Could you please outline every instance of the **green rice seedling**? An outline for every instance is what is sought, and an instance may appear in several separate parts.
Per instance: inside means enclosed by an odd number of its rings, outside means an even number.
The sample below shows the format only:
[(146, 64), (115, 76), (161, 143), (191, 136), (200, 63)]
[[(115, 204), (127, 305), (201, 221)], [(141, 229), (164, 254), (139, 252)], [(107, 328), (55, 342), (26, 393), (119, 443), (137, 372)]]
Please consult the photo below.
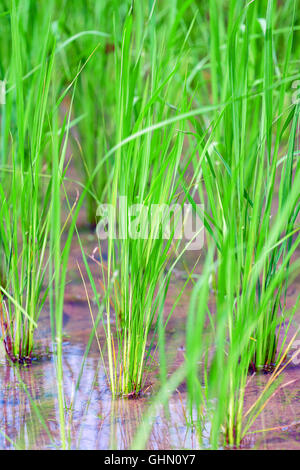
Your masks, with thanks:
[[(60, 77), (54, 79), (53, 66), (56, 52), (50, 28), (53, 11), (53, 4), (40, 12), (41, 18), (29, 2), (23, 3), (13, 2), (8, 12), (11, 18), (11, 63), (6, 65), (9, 71), (7, 87), (6, 104), (1, 107), (1, 123), (5, 125), (1, 149), (0, 188), (1, 201), (0, 244), (1, 268), (1, 329), (7, 353), (12, 361), (30, 362), (34, 344), (34, 332), (37, 326), (40, 314), (48, 295), (51, 276), (47, 277), (48, 264), (53, 255), (53, 247), (49, 248), (51, 225), (59, 214), (51, 215), (53, 184), (59, 193), (64, 177), (64, 163), (67, 143), (66, 134), (70, 126), (70, 121), (64, 120), (61, 128), (56, 121), (54, 133), (52, 119), (59, 119), (57, 111), (65, 91), (59, 100), (49, 101), (50, 90), (60, 88)], [(53, 169), (52, 147), (55, 143), (57, 153), (61, 147), (63, 152), (59, 162), (60, 177)], [(27, 37), (32, 41), (28, 44), (35, 49), (35, 62), (31, 62), (31, 56), (21, 45), (27, 43)], [(24, 8), (32, 14), (32, 25), (24, 20)], [(29, 33), (31, 25), (34, 32), (31, 37)], [(44, 31), (42, 42), (40, 39), (41, 29)]]
[[(258, 325), (265, 314), (265, 307), (274, 295), (281, 283), (285, 281), (287, 260), (277, 272), (272, 282), (264, 292), (261, 306), (257, 309), (256, 298), (256, 285), (264, 263), (263, 259), (271, 247), (265, 245), (265, 250), (250, 276), (248, 290), (240, 294), (238, 287), (238, 274), (231, 249), (221, 255), (211, 271), (217, 270), (216, 314), (209, 312), (207, 301), (209, 297), (206, 286), (206, 297), (198, 284), (196, 288), (198, 302), (191, 303), (188, 320), (187, 333), (187, 353), (186, 357), (187, 379), (190, 417), (197, 428), (200, 442), (203, 440), (205, 424), (209, 423), (210, 427), (209, 441), (212, 448), (219, 448), (223, 446), (239, 447), (250, 428), (266, 404), (270, 396), (278, 386), (281, 372), (285, 366), (283, 361), (290, 349), (292, 341), (288, 342), (284, 335), (279, 361), (264, 390), (250, 410), (244, 410), (244, 398), (250, 378), (249, 373), (249, 363), (252, 359), (255, 348), (255, 333)], [(206, 334), (208, 338), (207, 343), (207, 351), (197, 339), (204, 334), (204, 326), (213, 319), (213, 325)], [(299, 273), (299, 261), (290, 267), (295, 273)], [(300, 244), (298, 235), (296, 245)]]
[[(211, 339), (205, 336), (205, 323), (208, 311), (209, 288), (210, 278), (215, 269), (215, 264), (213, 259), (214, 249), (213, 246), (208, 252), (205, 258), (202, 272), (197, 281), (191, 295), (189, 309), (187, 319), (186, 360), (161, 386), (159, 390), (152, 400), (133, 438), (131, 445), (131, 449), (142, 449), (146, 448), (153, 423), (161, 405), (167, 406), (169, 399), (179, 386), (182, 383), (186, 380), (188, 393), (188, 404), (187, 411), (189, 411), (193, 420), (195, 416), (193, 409), (200, 411), (196, 425), (197, 430), (203, 422), (203, 411), (205, 403), (203, 389), (199, 373), (199, 364), (208, 349), (211, 345)], [(164, 355), (166, 351), (162, 350), (159, 354)], [(189, 413), (187, 412), (187, 420)]]
[[(268, 239), (274, 218), (274, 213), (282, 211), (295, 187), (294, 172), (297, 163), (295, 146), (297, 121), (295, 117), (295, 107), (287, 106), (287, 98), (293, 99), (287, 89), (291, 81), (292, 72), (290, 62), (293, 46), (293, 27), (295, 16), (295, 2), (290, 2), (291, 19), (292, 23), (281, 46), (287, 51), (280, 63), (278, 59), (274, 68), (274, 58), (278, 55), (274, 45), (275, 19), (275, 9), (272, 1), (265, 2), (265, 9), (254, 2), (244, 7), (237, 2), (231, 2), (227, 26), (218, 27), (215, 23), (217, 14), (219, 23), (224, 18), (223, 5), (212, 1), (210, 5), (212, 38), (211, 61), (212, 99), (226, 102), (222, 113), (217, 115), (213, 123), (213, 133), (207, 141), (199, 145), (201, 153), (201, 171), (196, 177), (199, 184), (199, 197), (205, 206), (204, 221), (221, 254), (229, 230), (234, 230), (236, 248), (233, 252), (239, 271), (241, 292), (247, 289), (252, 267)], [(277, 361), (278, 325), (284, 324), (280, 312), (285, 310), (285, 284), (284, 282), (269, 303), (257, 326), (253, 355), (250, 366), (255, 370), (272, 368)], [(265, 259), (265, 265), (257, 282), (256, 301), (258, 310), (264, 294), (281, 264), (288, 255), (292, 245), (292, 237), (287, 235), (294, 232), (299, 209), (299, 201), (294, 199), (286, 218), (282, 233), (278, 233), (278, 242)], [(222, 69), (214, 66), (217, 54), (221, 54)], [(195, 125), (200, 140), (203, 132), (196, 120)], [(264, 11), (264, 22), (259, 21)], [(220, 43), (227, 45), (220, 50)], [(283, 244), (279, 242), (286, 235)], [(290, 133), (287, 139), (287, 129)]]
[[(145, 383), (146, 365), (151, 361), (152, 333), (158, 329), (157, 320), (163, 304), (172, 270), (171, 253), (178, 241), (175, 237), (177, 215), (173, 214), (169, 237), (165, 239), (168, 217), (161, 209), (167, 209), (178, 201), (179, 187), (178, 178), (184, 139), (183, 124), (175, 131), (175, 121), (185, 120), (180, 116), (172, 119), (172, 95), (176, 97), (178, 93), (177, 87), (172, 87), (171, 80), (175, 69), (171, 67), (166, 80), (162, 78), (162, 64), (156, 56), (164, 56), (164, 43), (157, 45), (155, 29), (149, 27), (150, 40), (150, 68), (145, 79), (146, 84), (142, 86), (141, 78), (142, 63), (142, 54), (133, 39), (133, 16), (131, 11), (124, 25), (121, 52), (116, 58), (116, 134), (117, 144), (107, 155), (114, 153), (114, 164), (111, 184), (109, 188), (108, 197), (113, 213), (108, 214), (109, 220), (107, 266), (104, 268), (100, 243), (100, 252), (104, 290), (110, 292), (106, 305), (106, 323), (105, 327), (108, 359), (108, 373), (110, 386), (113, 396), (121, 395), (131, 397), (139, 395)], [(184, 97), (180, 105), (189, 110)], [(116, 323), (115, 332), (112, 328), (113, 312)], [(153, 116), (158, 124), (155, 131), (155, 123), (152, 130)], [(133, 209), (141, 209), (141, 213), (129, 212)], [(113, 232), (115, 219), (117, 232)], [(155, 53), (161, 47), (162, 53)], [(181, 256), (176, 254), (175, 260)]]
[(13, 126), (14, 112), (16, 116), (16, 131), (11, 127), (11, 140), (9, 145), (4, 145), (2, 149), (10, 152), (1, 170), (0, 192), (1, 198), (1, 208), (0, 236), (3, 279), (1, 286), (1, 329), (7, 353), (11, 360), (22, 362), (31, 360), (34, 331), (47, 294), (42, 288), (45, 276), (46, 248), (49, 231), (49, 181), (40, 178), (43, 170), (44, 130), (46, 119), (46, 110), (52, 70), (53, 53), (47, 58), (51, 45), (47, 34), (37, 53), (40, 66), (39, 72), (32, 78), (31, 89), (26, 97), (22, 81), (23, 65), (21, 49), (20, 20), (16, 4), (12, 2), (11, 16), (12, 50), (12, 59), (9, 82), (16, 84), (15, 94), (10, 94), (7, 98), (8, 109), (2, 108), (7, 126)]
[[(7, 71), (7, 86), (6, 105), (1, 107), (1, 130), (0, 203), (0, 238), (1, 278), (0, 313), (2, 337), (10, 362), (30, 362), (34, 353), (34, 335), (42, 308), (49, 294), (51, 326), (57, 375), (57, 382), (61, 447), (66, 449), (62, 355), (62, 320), (67, 267), (71, 243), (77, 217), (81, 204), (76, 207), (76, 213), (72, 215), (71, 224), (62, 248), (61, 237), (66, 225), (62, 225), (60, 209), (63, 185), (67, 168), (66, 155), (72, 106), (66, 116), (61, 116), (61, 102), (76, 80), (78, 73), (62, 94), (60, 76), (54, 66), (55, 57), (67, 44), (60, 45), (56, 50), (50, 28), (54, 6), (54, 2), (35, 11), (32, 2), (13, 2), (4, 16), (5, 20), (10, 19), (8, 30), (11, 34), (11, 40), (7, 42), (12, 49), (11, 62), (1, 64)], [(52, 441), (51, 435), (39, 409), (25, 389), (36, 414)], [(24, 11), (30, 15), (30, 22), (24, 15)], [(32, 50), (27, 51), (25, 45)]]

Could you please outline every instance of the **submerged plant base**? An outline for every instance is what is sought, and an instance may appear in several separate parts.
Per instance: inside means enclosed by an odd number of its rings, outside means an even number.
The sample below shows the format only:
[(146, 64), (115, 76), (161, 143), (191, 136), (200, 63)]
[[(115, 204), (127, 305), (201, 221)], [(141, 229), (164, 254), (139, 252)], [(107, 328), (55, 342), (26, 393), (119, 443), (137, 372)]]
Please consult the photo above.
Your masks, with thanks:
[(32, 363), (33, 357), (33, 340), (31, 335), (29, 334), (25, 341), (22, 339), (16, 342), (14, 339), (14, 321), (10, 320), (6, 305), (0, 294), (0, 320), (2, 335), (3, 343), (5, 351), (6, 356), (9, 361), (14, 364), (28, 365)]
[[(27, 350), (26, 354), (16, 354), (14, 351), (12, 338), (10, 334), (10, 329), (8, 325), (5, 322), (1, 325), (2, 327), (3, 343), (7, 359), (11, 362), (15, 364), (23, 364), (21, 365), (27, 364), (25, 365), (31, 364), (33, 358), (32, 355), (32, 351), (30, 352)], [(19, 350), (22, 350), (21, 346)]]
[(252, 440), (247, 436), (243, 437), (239, 444), (235, 443), (230, 445), (229, 442), (228, 436), (226, 436), (226, 444), (224, 445), (224, 449), (227, 450), (236, 450), (249, 449), (254, 446), (253, 437)]
[(33, 364), (33, 363), (37, 363), (45, 360), (49, 360), (52, 356), (52, 352), (40, 352), (36, 350), (31, 351), (28, 355), (18, 355), (14, 354), (11, 343), (11, 339), (9, 337), (5, 337), (2, 343), (3, 347), (2, 354), (6, 360), (9, 364), (29, 366)]
[(11, 355), (8, 354), (9, 358), (9, 360), (15, 364), (26, 365), (31, 365), (33, 358), (31, 356), (19, 357), (15, 357)]
[(124, 398), (130, 399), (132, 400), (140, 398), (142, 394), (142, 391), (140, 391), (138, 392), (134, 391), (126, 395), (121, 396)]
[(243, 435), (245, 436), (241, 437), (237, 440), (237, 436), (236, 427), (232, 430), (232, 434), (233, 440), (229, 437), (230, 435), (228, 429), (226, 430), (224, 438), (225, 438), (225, 442), (224, 449), (227, 450), (236, 450), (249, 449), (254, 446), (252, 445), (254, 444), (253, 440), (253, 436)]
[(249, 366), (249, 372), (251, 375), (255, 373), (259, 373), (268, 374), (273, 372), (276, 366), (276, 363), (267, 363), (261, 366), (257, 366), (255, 363), (251, 362), (251, 363)]
[(33, 352), (28, 356), (15, 356), (11, 354), (8, 354), (6, 350), (7, 357), (6, 355), (7, 360), (10, 364), (17, 365), (30, 366), (36, 363), (40, 363), (48, 360), (51, 359), (52, 355), (51, 353), (43, 353)]
[(120, 398), (126, 398), (130, 400), (135, 400), (141, 398), (142, 398), (148, 395), (147, 391), (152, 387), (152, 383), (145, 385), (142, 387), (141, 388), (135, 387), (132, 392), (126, 393), (120, 393)]

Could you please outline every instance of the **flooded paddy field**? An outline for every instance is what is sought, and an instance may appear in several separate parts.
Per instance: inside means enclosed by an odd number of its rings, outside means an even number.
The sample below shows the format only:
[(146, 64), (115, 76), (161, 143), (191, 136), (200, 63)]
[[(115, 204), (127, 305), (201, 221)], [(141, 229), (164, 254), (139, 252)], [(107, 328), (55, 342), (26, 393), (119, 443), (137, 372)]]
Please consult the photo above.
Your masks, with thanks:
[(0, 450), (24, 449), (183, 450), (251, 450), (300, 449), (300, 101), (299, 96), (300, 0), (275, 1), (199, 0), (131, 1), (89, 0), (36, 2), (32, 0), (0, 0)]
[[(104, 364), (100, 357), (98, 344), (95, 337), (83, 368), (79, 388), (75, 391), (84, 355), (93, 324), (84, 287), (77, 264), (84, 270), (81, 252), (76, 241), (71, 252), (65, 298), (63, 322), (63, 349), (64, 387), (66, 414), (66, 425), (70, 449), (128, 449), (144, 418), (152, 397), (159, 391), (159, 374), (157, 365), (150, 370), (145, 391), (136, 399), (121, 398), (112, 399)], [(49, 314), (46, 304), (42, 314), (37, 332), (37, 356), (30, 366), (11, 367), (2, 354), (0, 366), (0, 421), (1, 425), (0, 448), (54, 449), (60, 444), (56, 376), (53, 360)], [(300, 360), (297, 356), (283, 373), (281, 386), (271, 398), (242, 443), (241, 449), (300, 449)], [(146, 448), (152, 450), (180, 449), (193, 450), (209, 447), (210, 422), (206, 422), (201, 447), (195, 428), (189, 424), (186, 399), (186, 384), (184, 380), (172, 394), (167, 406), (158, 405), (152, 423)], [(186, 289), (166, 329), (166, 348), (170, 375), (184, 362), (185, 350), (185, 328), (190, 289)], [(267, 373), (250, 376), (245, 395), (245, 409), (251, 406), (268, 380)], [(185, 272), (182, 264), (173, 275), (165, 306), (166, 318), (182, 286)], [(92, 254), (96, 239), (94, 230), (81, 226), (80, 231), (86, 254)], [(300, 277), (288, 289), (288, 304), (293, 307), (300, 289)], [(300, 309), (294, 319), (294, 326), (288, 334), (292, 335), (300, 322)], [(101, 345), (106, 344), (101, 325), (98, 338)], [(89, 262), (96, 275), (98, 268), (93, 260)]]

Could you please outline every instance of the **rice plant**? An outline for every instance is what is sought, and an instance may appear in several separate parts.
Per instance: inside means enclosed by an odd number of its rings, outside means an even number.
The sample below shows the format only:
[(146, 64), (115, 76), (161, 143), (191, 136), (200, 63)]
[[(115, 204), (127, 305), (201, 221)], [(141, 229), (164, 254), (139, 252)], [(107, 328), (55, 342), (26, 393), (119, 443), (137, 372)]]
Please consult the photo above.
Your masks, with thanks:
[[(116, 145), (110, 153), (114, 152), (114, 162), (112, 179), (108, 192), (108, 197), (113, 213), (101, 215), (110, 222), (107, 241), (108, 251), (106, 266), (104, 266), (100, 244), (101, 272), (105, 291), (110, 293), (106, 305), (106, 332), (108, 359), (109, 381), (113, 396), (138, 396), (145, 385), (146, 375), (146, 365), (153, 360), (151, 351), (153, 344), (150, 334), (156, 331), (159, 313), (162, 308), (171, 273), (170, 266), (171, 254), (178, 242), (175, 236), (177, 214), (171, 215), (172, 225), (169, 229), (169, 239), (165, 238), (165, 233), (168, 215), (165, 211), (178, 201), (178, 171), (183, 147), (184, 135), (182, 127), (175, 131), (175, 123), (166, 118), (172, 111), (170, 90), (176, 98), (177, 87), (172, 87), (171, 80), (175, 68), (171, 69), (166, 80), (162, 80), (162, 63), (156, 59), (156, 49), (161, 48), (161, 57), (164, 53), (164, 43), (157, 45), (155, 31), (151, 29), (152, 11), (148, 22), (150, 38), (149, 49), (150, 66), (145, 85), (140, 80), (142, 65), (141, 47), (133, 33), (133, 14), (129, 12), (123, 28), (122, 45), (118, 56), (116, 51), (116, 110)], [(160, 123), (165, 118), (166, 126), (161, 125), (162, 129), (155, 130), (156, 122)], [(112, 327), (113, 312), (116, 323), (115, 332)], [(125, 141), (131, 134), (137, 138)], [(132, 207), (136, 211), (130, 214)], [(153, 123), (153, 116), (157, 117)], [(185, 99), (183, 95), (182, 106)]]
[[(212, 68), (214, 99), (219, 99), (219, 89), (227, 102), (222, 113), (215, 118), (213, 144), (201, 147), (200, 198), (206, 201), (205, 223), (210, 228), (210, 244), (217, 247), (216, 266), (212, 275), (216, 307), (213, 336), (214, 352), (210, 365), (207, 356), (202, 371), (207, 388), (202, 389), (201, 380), (191, 372), (189, 381), (191, 404), (197, 404), (198, 417), (202, 406), (212, 409), (211, 445), (217, 448), (221, 443), (219, 434), (223, 434), (224, 444), (240, 446), (246, 428), (243, 406), (248, 372), (276, 370), (287, 355), (287, 336), (295, 310), (286, 311), (286, 288), (299, 270), (299, 263), (292, 261), (299, 243), (297, 220), (299, 212), (299, 168), (296, 145), (299, 108), (297, 104), (286, 105), (287, 83), (291, 74), (289, 60), (293, 46), (293, 25), (296, 2), (291, 2), (293, 14), (286, 40), (286, 51), (281, 63), (276, 62), (277, 72), (283, 80), (278, 81), (273, 66), (276, 50), (274, 46), (274, 2), (268, 1), (265, 5), (265, 26), (259, 35), (255, 34), (260, 6), (254, 3), (243, 7), (232, 1), (227, 29), (222, 29), (227, 45), (222, 63), (226, 64), (223, 71)], [(214, 14), (223, 7), (210, 1), (213, 43), (220, 41)], [(188, 333), (189, 351), (188, 361), (195, 361), (194, 325)], [(201, 336), (208, 305), (204, 305), (198, 311)], [(261, 64), (260, 76), (252, 67)], [(261, 84), (261, 89), (254, 92), (255, 84)], [(283, 340), (279, 344), (279, 334), (283, 332)], [(256, 41), (261, 41), (262, 47), (256, 46)], [(278, 204), (274, 213), (278, 190)], [(212, 49), (212, 62), (216, 51)], [(207, 397), (213, 401), (208, 404)]]
[[(40, 314), (48, 295), (55, 271), (48, 273), (49, 265), (53, 266), (53, 256), (59, 252), (53, 247), (49, 246), (49, 240), (54, 224), (60, 222), (59, 202), (58, 206), (53, 206), (53, 194), (54, 188), (59, 196), (64, 181), (66, 145), (69, 121), (59, 115), (59, 103), (57, 88), (61, 86), (59, 76), (55, 82), (53, 70), (56, 52), (54, 38), (50, 31), (51, 9), (41, 13), (43, 21), (39, 25), (37, 14), (32, 13), (36, 20), (35, 26), (37, 30), (46, 28), (43, 40), (34, 45), (36, 51), (35, 64), (30, 62), (27, 52), (22, 50), (21, 42), (28, 33), (21, 28), (21, 14), (23, 10), (18, 3), (12, 1), (11, 14), (11, 41), (13, 53), (9, 67), (10, 74), (7, 78), (7, 89), (6, 104), (3, 108), (2, 121), (5, 125), (1, 150), (2, 158), (0, 187), (1, 201), (0, 236), (1, 274), (1, 325), (2, 335), (8, 357), (14, 362), (31, 362), (34, 345), (34, 332), (37, 327)], [(61, 238), (63, 227), (57, 234), (57, 244)], [(32, 67), (32, 74), (26, 74), (27, 67)], [(54, 167), (55, 158), (59, 158), (58, 166)], [(59, 125), (61, 119), (63, 124)]]
[[(37, 52), (37, 59), (40, 65), (38, 73), (33, 77), (29, 93), (25, 95), (27, 88), (22, 80), (24, 68), (21, 49), (20, 15), (13, 1), (11, 13), (12, 56), (8, 84), (17, 83), (16, 88), (8, 94), (2, 118), (11, 133), (7, 141), (3, 140), (0, 190), (1, 198), (0, 246), (2, 275), (1, 284), (1, 329), (7, 354), (13, 362), (30, 361), (33, 349), (33, 336), (47, 293), (44, 289), (47, 238), (49, 233), (49, 192), (52, 182), (42, 175), (46, 168), (43, 163), (43, 158), (46, 144), (45, 131), (47, 124), (46, 110), (52, 73), (53, 57), (51, 50), (51, 43), (47, 33)], [(17, 131), (13, 130), (16, 124)]]
[[(204, 217), (218, 247), (221, 257), (230, 231), (234, 231), (235, 244), (232, 248), (240, 278), (238, 285), (242, 294), (246, 291), (254, 264), (261, 254), (265, 244), (269, 239), (275, 211), (279, 214), (283, 211), (288, 201), (293, 201), (285, 215), (284, 223), (274, 248), (265, 258), (264, 266), (257, 281), (256, 304), (259, 310), (264, 295), (281, 265), (289, 255), (289, 251), (292, 247), (292, 239), (299, 210), (299, 200), (294, 195), (297, 185), (295, 170), (297, 164), (296, 147), (297, 112), (295, 106), (286, 104), (287, 92), (292, 73), (289, 60), (294, 43), (292, 29), (295, 16), (295, 2), (291, 2), (294, 14), (291, 18), (292, 23), (284, 39), (286, 53), (279, 64), (278, 58), (275, 72), (274, 57), (278, 56), (273, 33), (275, 18), (273, 1), (265, 2), (264, 18), (264, 28), (257, 34), (262, 6), (254, 2), (244, 7), (232, 1), (227, 30), (214, 24), (214, 16), (218, 11), (223, 19), (222, 5), (210, 2), (212, 39), (212, 66), (214, 62), (214, 42), (220, 42), (219, 31), (223, 32), (222, 40), (226, 45), (221, 55), (222, 70), (212, 69), (212, 83), (217, 83), (214, 98), (227, 100), (222, 112), (213, 122), (214, 130), (209, 147), (201, 145), (201, 173), (198, 177), (201, 199), (205, 204), (206, 210)], [(285, 283), (282, 283), (266, 307), (266, 311), (257, 326), (251, 369), (272, 368), (277, 361), (278, 327), (284, 320), (280, 313), (285, 310)], [(278, 206), (275, 210), (278, 192)]]

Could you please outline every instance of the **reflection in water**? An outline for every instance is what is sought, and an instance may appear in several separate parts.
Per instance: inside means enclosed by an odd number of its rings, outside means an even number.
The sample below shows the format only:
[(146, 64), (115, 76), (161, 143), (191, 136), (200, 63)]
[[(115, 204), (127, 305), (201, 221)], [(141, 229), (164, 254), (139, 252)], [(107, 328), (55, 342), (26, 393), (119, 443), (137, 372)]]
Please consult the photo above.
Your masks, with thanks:
[(52, 413), (54, 406), (53, 393), (44, 393), (47, 389), (46, 376), (38, 371), (33, 367), (13, 367), (8, 364), (1, 364), (0, 372), (1, 378), (0, 398), (1, 402), (0, 420), (1, 424), (0, 448), (10, 449), (11, 448), (44, 448), (49, 445), (50, 431), (44, 428), (37, 415), (36, 409), (42, 408), (44, 420), (50, 422), (53, 417)]
[[(76, 393), (75, 387), (79, 372), (83, 353), (83, 346), (66, 344), (64, 350), (65, 406), (69, 448), (74, 449), (129, 449), (135, 433), (141, 423), (149, 402), (149, 396), (135, 400), (119, 399), (112, 401), (106, 380), (104, 371), (96, 350), (87, 359), (78, 391)], [(22, 448), (27, 449), (42, 449), (59, 447), (59, 420), (56, 396), (55, 370), (53, 361), (48, 359), (26, 368), (16, 368), (2, 362), (0, 368), (0, 377), (1, 381), (0, 392), (0, 420), (1, 426), (0, 449)], [(285, 382), (293, 381), (293, 386), (281, 389), (272, 399), (255, 424), (254, 430), (270, 429), (265, 433), (251, 434), (244, 440), (244, 447), (275, 448), (299, 448), (300, 442), (299, 425), (288, 427), (288, 423), (296, 422), (300, 415), (299, 369), (292, 366), (285, 376)], [(175, 392), (166, 408), (160, 407), (153, 419), (153, 426), (147, 447), (152, 450), (167, 449), (195, 449), (199, 447), (198, 435), (186, 424), (185, 393)], [(261, 376), (253, 381), (247, 391), (246, 400), (246, 408), (254, 401), (268, 377)], [(209, 423), (206, 423), (202, 439), (202, 447), (208, 447)], [(41, 412), (44, 422), (44, 428), (36, 412)], [(22, 386), (23, 381), (27, 393)]]
[[(93, 354), (87, 359), (78, 391), (74, 391), (80, 368), (83, 350), (80, 346), (67, 344), (65, 348), (64, 365), (66, 423), (70, 449), (128, 449), (139, 424), (142, 423), (144, 413), (149, 402), (149, 396), (135, 400), (119, 399), (112, 401), (102, 366), (97, 354)], [(30, 367), (18, 369), (2, 362), (0, 369), (1, 384), (0, 391), (1, 408), (0, 413), (1, 430), (0, 439), (0, 449), (18, 448), (35, 449), (55, 448), (59, 443), (59, 420), (56, 396), (55, 370), (53, 360), (49, 360), (34, 364)], [(152, 432), (148, 444), (148, 449), (194, 448), (197, 444), (194, 434), (187, 429), (184, 407), (182, 397), (175, 396), (170, 402), (167, 409), (162, 408), (154, 419)], [(41, 413), (45, 430), (37, 413)]]

